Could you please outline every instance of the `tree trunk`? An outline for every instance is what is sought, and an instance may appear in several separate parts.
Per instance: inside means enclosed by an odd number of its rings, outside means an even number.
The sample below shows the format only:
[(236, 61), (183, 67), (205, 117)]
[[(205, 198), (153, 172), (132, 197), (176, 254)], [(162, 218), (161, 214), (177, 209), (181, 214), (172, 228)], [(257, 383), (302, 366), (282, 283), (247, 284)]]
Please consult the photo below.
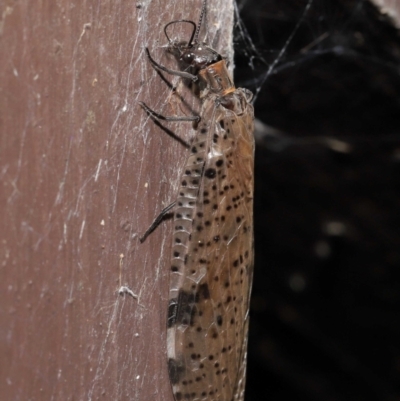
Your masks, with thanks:
[[(162, 209), (173, 201), (187, 149), (152, 121), (138, 105), (140, 100), (163, 114), (183, 115), (199, 109), (197, 99), (183, 94), (184, 103), (179, 95), (188, 91), (183, 81), (163, 73), (165, 79), (178, 88), (173, 92), (147, 60), (143, 49), (147, 46), (155, 60), (171, 68), (177, 68), (176, 61), (166, 55), (163, 46), (168, 42), (162, 30), (167, 22), (183, 18), (198, 21), (202, 0), (153, 0), (145, 2), (94, 0), (75, 3), (69, 1), (19, 2), (5, 0), (1, 6), (0, 33), (0, 92), (0, 144), (1, 204), (0, 255), (2, 278), (0, 284), (2, 299), (0, 313), (1, 340), (0, 391), (3, 400), (172, 400), (166, 364), (166, 319), (170, 249), (171, 221), (165, 222), (141, 245), (139, 238)], [(211, 0), (208, 6), (207, 31), (209, 41), (222, 55), (232, 56), (233, 7), (231, 1)], [(194, 133), (190, 123), (162, 123), (167, 128), (188, 142)], [(168, 34), (187, 41), (190, 36), (189, 24), (173, 24)]]

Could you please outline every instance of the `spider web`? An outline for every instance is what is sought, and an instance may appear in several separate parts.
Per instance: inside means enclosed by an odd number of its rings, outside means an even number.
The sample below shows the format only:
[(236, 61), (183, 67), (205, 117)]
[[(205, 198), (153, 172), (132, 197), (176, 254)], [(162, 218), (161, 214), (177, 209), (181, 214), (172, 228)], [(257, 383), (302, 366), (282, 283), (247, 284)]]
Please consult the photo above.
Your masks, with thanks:
[(400, 133), (399, 74), (400, 38), (394, 22), (370, 1), (360, 0), (343, 1), (315, 0), (290, 2), (245, 0), (237, 3), (235, 35), (235, 81), (237, 85), (251, 89), (255, 95), (256, 134), (257, 148), (256, 158), (255, 217), (256, 256), (255, 277), (251, 315), (247, 399), (354, 400), (386, 400), (399, 398), (397, 359), (400, 354), (398, 343), (399, 321), (396, 317), (399, 306), (397, 268), (400, 261), (399, 177)]

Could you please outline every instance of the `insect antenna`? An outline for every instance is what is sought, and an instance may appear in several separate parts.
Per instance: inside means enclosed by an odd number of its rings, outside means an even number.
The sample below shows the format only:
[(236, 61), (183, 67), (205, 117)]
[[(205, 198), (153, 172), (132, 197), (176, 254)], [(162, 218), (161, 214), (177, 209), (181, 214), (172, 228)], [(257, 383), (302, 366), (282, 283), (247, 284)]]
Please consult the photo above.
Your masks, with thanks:
[(199, 36), (202, 23), (206, 14), (206, 12), (207, 0), (204, 0), (203, 2), (198, 23), (196, 27), (196, 23), (190, 20), (180, 19), (182, 20), (176, 20), (172, 21), (165, 25), (164, 29), (164, 33), (169, 43), (172, 43), (172, 41), (168, 35), (167, 32), (167, 28), (171, 25), (182, 22), (188, 23), (192, 25), (193, 26), (193, 30), (190, 39), (187, 43), (187, 47), (190, 48), (195, 44), (198, 44), (198, 38)]
[(190, 47), (192, 43), (193, 39), (195, 35), (195, 32), (197, 32), (197, 28), (195, 23), (193, 21), (189, 20), (181, 19), (182, 20), (178, 20), (172, 21), (165, 25), (164, 29), (164, 33), (167, 39), (170, 44), (174, 42), (169, 38), (169, 37), (167, 33), (167, 29), (170, 25), (182, 22), (185, 22), (190, 24), (193, 25), (193, 29), (192, 34), (188, 43), (189, 48)]
[[(204, 0), (203, 2), (201, 11), (198, 24), (197, 23), (197, 28), (195, 33), (193, 37), (193, 34), (190, 43), (189, 41), (189, 46), (190, 46), (194, 43), (195, 44), (197, 44), (200, 31), (203, 19), (204, 19), (206, 12), (207, 0)], [(193, 39), (193, 43), (192, 42)]]

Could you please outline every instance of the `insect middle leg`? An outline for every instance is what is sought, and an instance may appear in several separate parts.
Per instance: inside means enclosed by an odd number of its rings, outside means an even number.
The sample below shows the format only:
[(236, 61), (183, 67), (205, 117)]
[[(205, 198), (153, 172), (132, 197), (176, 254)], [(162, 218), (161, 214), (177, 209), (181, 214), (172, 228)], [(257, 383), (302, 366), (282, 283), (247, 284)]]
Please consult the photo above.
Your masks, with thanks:
[(156, 118), (160, 120), (173, 121), (190, 121), (199, 122), (200, 120), (200, 116), (181, 116), (183, 117), (175, 116), (164, 116), (156, 112), (151, 109), (143, 102), (139, 101), (139, 105), (148, 113)]

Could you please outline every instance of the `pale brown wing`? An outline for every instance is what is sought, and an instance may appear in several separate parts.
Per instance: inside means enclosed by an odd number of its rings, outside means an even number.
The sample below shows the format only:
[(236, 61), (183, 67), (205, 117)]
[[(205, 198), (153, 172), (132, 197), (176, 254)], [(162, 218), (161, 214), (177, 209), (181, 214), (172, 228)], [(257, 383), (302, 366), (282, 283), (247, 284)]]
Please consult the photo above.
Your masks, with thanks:
[[(189, 158), (180, 190), (181, 198), (174, 220), (175, 228), (170, 293), (170, 303), (168, 333), (168, 350), (170, 377), (176, 399), (228, 401), (242, 399), (241, 393), (244, 385), (249, 299), (251, 287), (253, 256), (253, 173), (254, 145), (252, 133), (253, 110), (242, 90), (238, 89), (230, 96), (233, 101), (230, 110), (220, 104), (215, 96), (209, 96), (204, 102), (202, 110), (202, 121)], [(206, 140), (201, 137), (201, 130), (207, 130)], [(190, 198), (195, 203), (190, 210)], [(199, 176), (193, 177), (200, 168)]]

